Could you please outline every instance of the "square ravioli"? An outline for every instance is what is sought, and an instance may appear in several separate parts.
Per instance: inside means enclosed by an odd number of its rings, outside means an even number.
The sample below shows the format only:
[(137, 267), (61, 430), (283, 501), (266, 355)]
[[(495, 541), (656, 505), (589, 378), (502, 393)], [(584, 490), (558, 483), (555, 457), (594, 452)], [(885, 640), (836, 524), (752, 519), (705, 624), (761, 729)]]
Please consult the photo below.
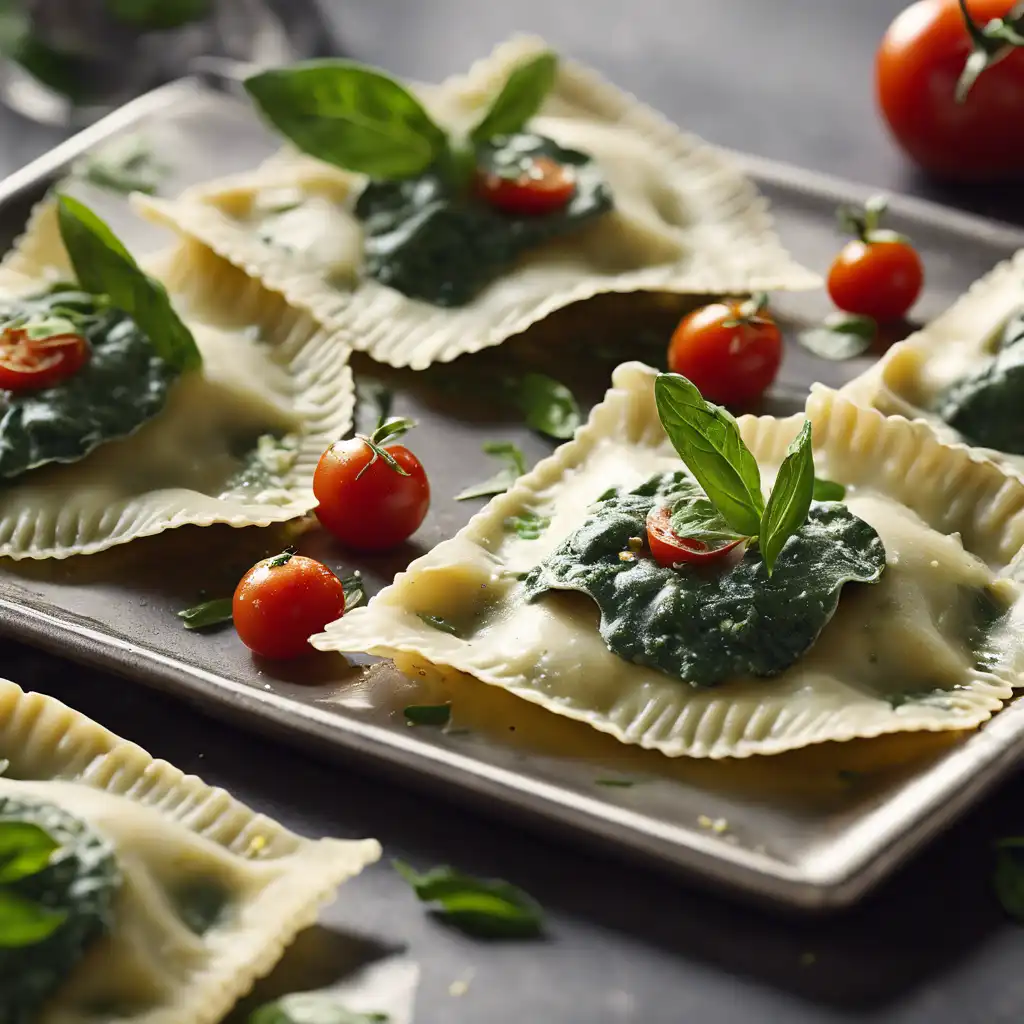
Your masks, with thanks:
[(0, 679), (0, 746), (10, 764), (0, 781), (0, 826), (15, 821), (42, 829), (57, 846), (43, 871), (14, 883), (18, 896), (61, 909), (67, 916), (55, 931), (36, 943), (5, 951), (0, 966), (0, 1018), (8, 1024), (85, 1024), (101, 1020), (133, 1024), (216, 1024), (256, 981), (271, 970), (300, 930), (314, 923), (320, 906), (333, 899), (337, 887), (380, 857), (376, 841), (306, 840), (192, 776), (187, 776), (51, 698), (21, 691), (15, 684)]
[[(480, 512), (454, 537), (419, 559), (367, 605), (346, 615), (311, 641), (320, 649), (391, 656), (405, 669), (422, 662), (467, 674), (618, 738), (671, 755), (720, 758), (776, 753), (814, 743), (906, 731), (970, 729), (985, 720), (1011, 696), (1024, 651), (1019, 637), (1019, 589), (1011, 563), (1024, 541), (1024, 486), (987, 462), (941, 444), (925, 425), (885, 417), (818, 387), (807, 404), (816, 474), (846, 487), (845, 506), (884, 543), (884, 571), (876, 583), (846, 585), (834, 614), (805, 653), (770, 679), (747, 674), (704, 687), (654, 668), (652, 656), (630, 660), (613, 653), (599, 632), (599, 610), (587, 594), (552, 590), (529, 599), (524, 578), (588, 521), (588, 511), (612, 487), (635, 493), (654, 476), (682, 468), (654, 406), (654, 369), (632, 362), (616, 369), (611, 390), (573, 439)], [(745, 417), (739, 421), (744, 440), (770, 481), (805, 419), (795, 418)], [(543, 526), (531, 532), (515, 529), (523, 519)], [(792, 603), (801, 604), (807, 593), (793, 592)]]
[[(558, 309), (602, 293), (645, 291), (697, 295), (812, 288), (821, 280), (790, 258), (775, 233), (765, 200), (730, 160), (578, 64), (562, 60), (552, 89), (529, 129), (561, 146), (591, 155), (611, 190), (613, 209), (577, 232), (524, 253), (465, 305), (449, 309), (410, 297), (364, 273), (364, 230), (353, 209), (366, 178), (288, 151), (254, 172), (197, 187), (173, 202), (135, 196), (138, 209), (146, 216), (194, 236), (325, 323), (343, 329), (351, 344), (381, 362), (418, 369), (502, 342)], [(540, 40), (516, 37), (470, 69), (440, 85), (413, 89), (436, 121), (458, 135), (479, 119), (512, 71), (547, 49)]]
[[(355, 395), (346, 346), (305, 312), (297, 311), (194, 240), (150, 260), (144, 269), (166, 287), (174, 307), (190, 327), (203, 358), (202, 370), (190, 370), (173, 381), (153, 415), (128, 434), (115, 434), (86, 453), (36, 466), (26, 458), (26, 470), (6, 481), (0, 501), (0, 557), (42, 559), (92, 553), (183, 525), (265, 526), (303, 516), (315, 506), (311, 477), (323, 449), (350, 427)], [(0, 267), (0, 304), (36, 295), (75, 277), (60, 233), (56, 203), (46, 201), (35, 210), (27, 231)], [(41, 434), (20, 426), (45, 418), (46, 390), (28, 415), (13, 403), (2, 411), (3, 454), (11, 436), (33, 439)]]
[(1013, 473), (1024, 474), (1024, 421), (1019, 414), (1024, 395), (1024, 249), (976, 282), (958, 301), (919, 331), (890, 348), (879, 362), (840, 390), (852, 400), (889, 414), (928, 422), (943, 441), (952, 444), (967, 444)]

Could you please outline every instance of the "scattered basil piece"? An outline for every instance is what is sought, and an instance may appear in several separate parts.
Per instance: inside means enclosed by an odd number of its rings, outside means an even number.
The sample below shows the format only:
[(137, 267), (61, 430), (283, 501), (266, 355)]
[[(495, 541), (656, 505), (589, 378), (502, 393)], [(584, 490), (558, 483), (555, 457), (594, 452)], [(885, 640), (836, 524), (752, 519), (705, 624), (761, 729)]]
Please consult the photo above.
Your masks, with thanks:
[(52, 936), (67, 919), (67, 912), (49, 909), (41, 903), (21, 897), (7, 889), (0, 889), (0, 950), (35, 946)]
[(460, 636), (458, 629), (452, 624), (442, 617), (423, 613), (419, 613), (417, 617), (427, 625), (432, 628), (456, 637)]
[(835, 361), (847, 360), (860, 355), (869, 349), (876, 335), (877, 327), (875, 321), (868, 317), (839, 312), (828, 315), (821, 325), (800, 332), (798, 339), (802, 346), (819, 357)]
[(558, 58), (553, 52), (544, 52), (516, 67), (510, 75), (489, 109), (481, 120), (470, 132), (470, 139), (475, 144), (483, 143), (497, 135), (506, 135), (520, 132), (537, 112), (554, 85), (558, 67)]
[(595, 784), (600, 786), (612, 788), (629, 788), (635, 785), (635, 781), (623, 778), (599, 778), (595, 780)]
[(765, 503), (760, 488), (760, 475), (756, 461), (742, 440), (736, 420), (726, 410), (705, 401), (696, 387), (686, 378), (676, 374), (659, 374), (655, 382), (655, 396), (660, 419), (673, 446), (698, 483), (732, 529), (742, 536), (757, 536)]
[(405, 707), (403, 713), (408, 723), (416, 725), (442, 726), (447, 725), (451, 717), (451, 702), (437, 705), (410, 705)]
[(558, 440), (572, 439), (581, 419), (578, 403), (567, 386), (546, 375), (535, 372), (524, 375), (518, 386), (518, 403), (528, 426), (535, 431)]
[(695, 485), (693, 493), (686, 493), (674, 502), (670, 523), (672, 531), (679, 537), (699, 541), (711, 547), (715, 547), (743, 537), (730, 527), (716, 507), (698, 491)]
[(884, 697), (894, 710), (907, 704), (918, 703), (926, 703), (938, 707), (948, 707), (948, 692), (939, 687), (928, 690), (915, 690), (891, 693)]
[(658, 670), (694, 686), (711, 686), (742, 675), (773, 677), (793, 664), (813, 643), (836, 611), (843, 586), (849, 582), (873, 583), (881, 576), (886, 564), (884, 548), (875, 530), (840, 504), (814, 505), (802, 526), (778, 554), (770, 576), (760, 550), (750, 547), (736, 564), (719, 572), (664, 568), (651, 558), (619, 559), (632, 537), (643, 536), (648, 512), (692, 492), (693, 480), (682, 472), (657, 475), (633, 491), (616, 495), (594, 505), (583, 524), (525, 577), (525, 599), (538, 600), (548, 590), (578, 591), (589, 596), (602, 612), (598, 630), (611, 651), (625, 660)]
[(184, 627), (189, 630), (202, 630), (232, 622), (232, 598), (220, 598), (207, 601), (200, 604), (178, 612), (178, 616), (183, 620)]
[(402, 861), (394, 860), (393, 867), (411, 887), (422, 902), (437, 903), (444, 919), (468, 935), (485, 938), (526, 938), (540, 936), (543, 926), (542, 911), (537, 903), (523, 891), (502, 880), (482, 880), (464, 874), (448, 866), (437, 867), (424, 874), (419, 873)]
[(1007, 837), (995, 842), (996, 863), (993, 881), (997, 897), (1004, 911), (1019, 922), (1024, 923), (1024, 837)]
[(390, 1019), (387, 1014), (371, 1012), (367, 1013), (350, 1010), (338, 1001), (338, 997), (329, 991), (288, 994), (259, 1008), (250, 1015), (247, 1024), (386, 1024)]
[(813, 485), (813, 500), (823, 502), (842, 501), (845, 496), (846, 490), (845, 486), (832, 481), (816, 478)]
[(482, 447), (483, 452), (501, 460), (505, 464), (496, 474), (483, 482), (467, 487), (455, 496), (456, 501), (468, 500), (473, 498), (488, 497), (503, 493), (513, 486), (518, 478), (526, 472), (525, 458), (518, 446), (511, 442), (485, 442)]
[(138, 192), (150, 195), (155, 195), (169, 170), (156, 160), (150, 146), (138, 136), (130, 136), (117, 139), (101, 149), (86, 156), (73, 172), (95, 187), (119, 194)]
[(113, 306), (129, 315), (148, 338), (156, 352), (169, 366), (179, 371), (199, 369), (203, 360), (192, 334), (175, 312), (164, 287), (146, 275), (105, 223), (83, 204), (70, 197), (62, 195), (58, 197), (61, 236), (81, 286), (96, 296), (107, 296)]
[(345, 611), (347, 612), (365, 602), (366, 595), (361, 578), (357, 573), (349, 576), (342, 578), (342, 582), (345, 605)]
[(550, 524), (550, 518), (541, 516), (530, 510), (525, 510), (522, 514), (505, 518), (504, 527), (506, 531), (515, 532), (521, 539), (530, 540), (537, 540)]
[(775, 562), (786, 541), (798, 531), (806, 520), (811, 506), (814, 486), (814, 472), (811, 423), (805, 420), (800, 432), (788, 448), (763, 514), (759, 541), (767, 572), (771, 575)]
[(0, 887), (38, 873), (48, 865), (54, 852), (59, 848), (58, 843), (37, 824), (26, 821), (0, 821)]
[(178, 28), (206, 17), (211, 13), (213, 0), (104, 0), (104, 5), (112, 15), (122, 21), (136, 26), (145, 31), (158, 31)]
[(246, 89), (268, 120), (303, 151), (328, 163), (378, 179), (403, 179), (423, 173), (449, 152), (447, 134), (434, 123), (418, 99), (401, 84), (383, 72), (350, 61), (329, 59), (310, 61), (259, 73), (245, 80)]

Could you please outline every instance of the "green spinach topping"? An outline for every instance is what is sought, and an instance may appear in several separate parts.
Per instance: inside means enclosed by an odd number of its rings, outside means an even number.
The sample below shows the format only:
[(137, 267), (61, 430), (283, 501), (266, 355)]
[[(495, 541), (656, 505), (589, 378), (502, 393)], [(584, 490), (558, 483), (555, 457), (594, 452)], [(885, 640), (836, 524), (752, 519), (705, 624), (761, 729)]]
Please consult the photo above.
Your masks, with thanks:
[[(314, 61), (258, 74), (245, 81), (248, 92), (270, 122), (301, 149), (321, 160), (371, 178), (356, 203), (355, 214), (363, 223), (366, 274), (408, 296), (449, 308), (464, 305), (527, 251), (571, 233), (612, 208), (612, 196), (598, 168), (586, 154), (560, 146), (550, 138), (522, 132), (554, 84), (558, 61), (552, 53), (543, 53), (515, 68), (492, 104), (464, 141), (452, 139), (404, 86), (382, 72), (348, 61)], [(541, 157), (573, 170), (575, 189), (565, 205), (542, 214), (515, 215), (495, 208), (473, 192), (475, 174), (516, 180), (528, 177)]]
[(440, 866), (421, 874), (402, 861), (394, 860), (393, 866), (422, 902), (438, 904), (440, 918), (470, 936), (486, 938), (528, 938), (540, 935), (543, 928), (543, 913), (540, 907), (529, 895), (506, 881), (477, 879), (447, 866)]
[(54, 805), (4, 796), (0, 800), (0, 1018), (7, 1024), (29, 1024), (47, 999), (59, 988), (91, 943), (112, 928), (115, 898), (122, 879), (110, 845), (81, 821)]
[[(836, 611), (842, 587), (848, 582), (875, 583), (886, 566), (885, 550), (875, 530), (837, 502), (816, 502), (810, 423), (806, 422), (786, 454), (767, 503), (762, 496), (759, 466), (743, 441), (736, 420), (724, 410), (704, 401), (692, 383), (676, 374), (659, 374), (654, 387), (661, 422), (687, 469), (658, 474), (630, 492), (607, 491), (592, 508), (583, 525), (525, 577), (526, 600), (535, 600), (550, 590), (578, 591), (591, 597), (601, 612), (599, 631), (611, 651), (626, 660), (652, 667), (700, 688), (743, 675), (770, 677), (783, 671), (808, 650)], [(643, 551), (649, 514), (663, 508), (671, 509), (671, 528), (677, 537), (712, 548), (745, 540), (742, 557), (710, 566), (684, 562), (665, 566)]]
[(1024, 394), (1024, 310), (1020, 310), (1010, 318), (1000, 333), (994, 357), (976, 372), (955, 383), (942, 397), (937, 408), (938, 415), (963, 435), (972, 444), (1014, 454), (1024, 454), (1024, 418), (1019, 414)]

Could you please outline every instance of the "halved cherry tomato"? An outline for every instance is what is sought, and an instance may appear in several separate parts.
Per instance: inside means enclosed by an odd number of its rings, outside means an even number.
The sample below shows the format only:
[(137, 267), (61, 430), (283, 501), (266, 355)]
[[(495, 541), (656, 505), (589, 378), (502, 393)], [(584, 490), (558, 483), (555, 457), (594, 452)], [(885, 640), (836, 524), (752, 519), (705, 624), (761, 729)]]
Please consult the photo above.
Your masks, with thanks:
[(478, 171), (476, 185), (478, 194), (490, 204), (508, 213), (516, 215), (540, 215), (564, 207), (572, 197), (576, 188), (575, 175), (571, 168), (545, 156), (539, 156), (532, 159), (527, 170), (517, 177), (507, 177), (491, 172)]
[(689, 314), (682, 319), (672, 336), (667, 357), (669, 370), (687, 377), (697, 387), (705, 399), (724, 405), (743, 406), (752, 403), (762, 395), (775, 379), (782, 359), (782, 337), (777, 325), (765, 312), (766, 296), (758, 296), (748, 301), (735, 300), (712, 303)]
[(743, 538), (726, 542), (716, 547), (711, 547), (704, 542), (691, 538), (680, 537), (671, 529), (671, 511), (667, 506), (653, 508), (648, 514), (646, 522), (647, 537), (652, 556), (662, 567), (671, 568), (680, 563), (689, 563), (710, 564), (722, 558), (743, 542)]
[(840, 220), (856, 237), (845, 245), (832, 264), (827, 281), (828, 292), (838, 308), (850, 313), (869, 317), (881, 323), (892, 322), (904, 316), (917, 299), (923, 286), (924, 272), (920, 258), (908, 239), (879, 227), (885, 204), (883, 197), (875, 197), (866, 204), (864, 212), (846, 209), (840, 211)]
[(319, 520), (343, 545), (354, 550), (372, 552), (397, 547), (417, 530), (426, 516), (430, 503), (430, 489), (424, 468), (415, 455), (402, 445), (381, 446), (380, 439), (400, 433), (409, 421), (396, 421), (382, 426), (371, 438), (361, 436), (336, 442), (321, 456), (314, 474), (313, 489), (318, 505), (315, 511)]
[[(972, 47), (957, 0), (918, 0), (895, 18), (881, 43), (876, 60), (876, 89), (879, 106), (897, 143), (921, 167), (939, 177), (952, 180), (981, 181), (1015, 177), (1024, 172), (1024, 134), (1019, 130), (1024, 104), (1024, 49), (1015, 50), (981, 74), (962, 103), (956, 102), (956, 86)], [(1014, 0), (970, 0), (967, 7), (979, 27), (1010, 12)]]
[(296, 657), (311, 650), (308, 639), (345, 613), (344, 585), (329, 568), (314, 559), (286, 553), (258, 562), (242, 577), (233, 596), (232, 611), (234, 624), (241, 640), (253, 652), (269, 659), (282, 660)]
[(80, 335), (71, 333), (33, 340), (25, 328), (8, 328), (0, 334), (0, 389), (18, 392), (48, 388), (72, 376), (80, 370), (89, 359), (90, 349), (88, 341)]

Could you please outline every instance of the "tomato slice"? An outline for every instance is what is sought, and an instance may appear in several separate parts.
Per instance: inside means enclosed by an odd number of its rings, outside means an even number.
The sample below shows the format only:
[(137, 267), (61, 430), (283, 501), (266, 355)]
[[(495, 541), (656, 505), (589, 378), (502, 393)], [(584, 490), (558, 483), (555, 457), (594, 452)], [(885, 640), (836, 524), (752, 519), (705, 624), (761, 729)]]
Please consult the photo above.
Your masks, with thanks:
[(679, 537), (671, 528), (671, 509), (666, 506), (656, 507), (648, 514), (646, 524), (648, 541), (652, 556), (663, 567), (672, 568), (681, 563), (709, 564), (722, 558), (743, 542), (743, 538), (725, 542), (721, 546), (712, 547), (702, 541), (692, 538)]
[(490, 204), (508, 213), (518, 215), (541, 215), (564, 207), (572, 197), (576, 188), (575, 174), (571, 168), (545, 156), (531, 158), (525, 170), (516, 177), (507, 177), (493, 172), (477, 171), (477, 193)]
[(39, 339), (31, 338), (26, 328), (7, 328), (0, 335), (0, 389), (18, 392), (48, 388), (72, 376), (80, 370), (88, 360), (90, 352), (88, 341), (82, 336), (72, 332)]

